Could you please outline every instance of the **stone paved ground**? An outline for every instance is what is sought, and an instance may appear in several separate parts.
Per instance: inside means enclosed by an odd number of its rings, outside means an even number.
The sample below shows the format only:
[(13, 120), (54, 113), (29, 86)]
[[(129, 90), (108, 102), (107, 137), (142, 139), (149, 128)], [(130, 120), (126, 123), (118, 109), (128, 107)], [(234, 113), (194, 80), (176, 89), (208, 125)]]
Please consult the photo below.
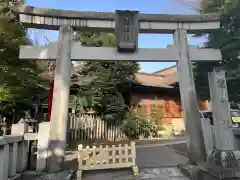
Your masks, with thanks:
[[(182, 173), (178, 169), (176, 166), (178, 164), (186, 164), (188, 160), (186, 156), (183, 156), (175, 152), (172, 148), (168, 148), (169, 143), (165, 144), (158, 144), (150, 145), (138, 146), (136, 151), (137, 153), (137, 159), (136, 161), (140, 171), (139, 179), (142, 180), (188, 180), (188, 178), (184, 177)], [(130, 180), (134, 179), (131, 169), (126, 170), (115, 170), (93, 171), (85, 172), (83, 180)], [(73, 168), (77, 168), (77, 158), (75, 153), (69, 153), (66, 160), (66, 166)]]
[(136, 152), (137, 154), (137, 158), (136, 160), (137, 164), (140, 168), (145, 167), (158, 167), (175, 166), (178, 164), (183, 164), (187, 163), (188, 159), (184, 156), (181, 155), (177, 153), (172, 149), (169, 148), (165, 146), (150, 146), (148, 147), (142, 147), (144, 148), (139, 147)]
[(63, 180), (70, 179), (72, 177), (73, 171), (74, 170), (64, 170), (66, 171), (62, 171), (57, 173), (42, 173), (40, 174), (34, 171), (29, 171), (24, 173), (23, 176), (13, 180)]
[[(189, 180), (189, 179), (182, 175), (182, 174), (178, 168), (174, 167), (168, 167), (166, 168), (163, 167), (159, 168), (144, 168), (140, 169), (140, 173), (138, 179), (139, 180)], [(84, 176), (83, 180), (132, 180), (137, 179), (137, 178), (133, 176), (132, 172), (129, 170), (117, 170), (113, 171), (104, 171), (86, 172), (84, 175)]]

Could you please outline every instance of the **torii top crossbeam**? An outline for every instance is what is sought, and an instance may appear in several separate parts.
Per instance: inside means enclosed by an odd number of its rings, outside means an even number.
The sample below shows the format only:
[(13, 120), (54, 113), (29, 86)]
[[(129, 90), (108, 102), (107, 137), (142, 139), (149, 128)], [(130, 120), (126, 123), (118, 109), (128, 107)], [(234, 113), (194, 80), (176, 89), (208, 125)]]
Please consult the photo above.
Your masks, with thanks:
[[(115, 28), (115, 13), (107, 12), (86, 12), (69, 10), (65, 10), (42, 8), (33, 7), (31, 6), (20, 5), (18, 6), (12, 7), (12, 11), (19, 15), (20, 21), (26, 26), (24, 27), (46, 29), (59, 30), (60, 26), (64, 25), (68, 25), (76, 30), (88, 28), (86, 29), (90, 30), (102, 30), (106, 31), (113, 32)], [(140, 33), (173, 33), (176, 29), (181, 28), (187, 29), (189, 33), (193, 33), (197, 31), (201, 31), (214, 29), (218, 29), (220, 26), (220, 14), (187, 15), (180, 15), (158, 14), (139, 14)]]

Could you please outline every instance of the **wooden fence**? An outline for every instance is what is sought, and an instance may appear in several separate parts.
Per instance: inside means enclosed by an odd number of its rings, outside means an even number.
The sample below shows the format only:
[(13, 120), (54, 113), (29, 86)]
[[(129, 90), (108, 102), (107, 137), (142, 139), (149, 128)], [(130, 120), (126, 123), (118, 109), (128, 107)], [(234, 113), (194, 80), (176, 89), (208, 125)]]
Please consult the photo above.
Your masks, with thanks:
[(78, 158), (79, 166), (77, 175), (79, 179), (81, 179), (83, 170), (94, 170), (105, 169), (126, 168), (132, 168), (134, 175), (138, 175), (138, 169), (136, 165), (136, 151), (135, 142), (132, 141), (130, 144), (127, 143), (115, 145), (109, 145), (87, 146), (83, 146), (81, 143), (78, 147)]
[(110, 124), (105, 121), (101, 120), (101, 118), (95, 114), (80, 114), (82, 115), (76, 114), (69, 114), (69, 118), (68, 139), (68, 146), (71, 147), (77, 147), (76, 145), (81, 143), (99, 140), (106, 141), (119, 141), (126, 140), (127, 138), (123, 132), (122, 133), (120, 126), (122, 125), (119, 123), (114, 124)]

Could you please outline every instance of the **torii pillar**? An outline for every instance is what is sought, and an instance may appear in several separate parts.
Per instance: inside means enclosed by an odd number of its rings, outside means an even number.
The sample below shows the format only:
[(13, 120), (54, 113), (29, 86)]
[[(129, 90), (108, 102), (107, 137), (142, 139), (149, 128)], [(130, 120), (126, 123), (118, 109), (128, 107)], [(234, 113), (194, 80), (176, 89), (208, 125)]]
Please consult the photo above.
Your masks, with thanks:
[(187, 34), (187, 30), (183, 28), (178, 28), (174, 33), (174, 43), (177, 48), (178, 52), (179, 60), (177, 63), (177, 67), (179, 83), (180, 87), (181, 101), (183, 106), (185, 126), (188, 136), (188, 141), (189, 161), (194, 164), (197, 162), (204, 162), (206, 157), (204, 142), (202, 131), (200, 118), (198, 110), (199, 109), (198, 104), (194, 81), (189, 49), (188, 44)]
[(70, 26), (61, 26), (59, 32), (59, 37), (57, 45), (56, 69), (55, 73), (53, 93), (52, 108), (50, 124), (49, 152), (48, 167), (48, 171), (53, 172), (58, 172), (61, 168), (64, 158), (64, 153), (66, 145), (66, 134), (68, 114), (69, 96), (70, 86), (71, 66), (72, 68), (71, 61), (71, 50), (73, 30)]

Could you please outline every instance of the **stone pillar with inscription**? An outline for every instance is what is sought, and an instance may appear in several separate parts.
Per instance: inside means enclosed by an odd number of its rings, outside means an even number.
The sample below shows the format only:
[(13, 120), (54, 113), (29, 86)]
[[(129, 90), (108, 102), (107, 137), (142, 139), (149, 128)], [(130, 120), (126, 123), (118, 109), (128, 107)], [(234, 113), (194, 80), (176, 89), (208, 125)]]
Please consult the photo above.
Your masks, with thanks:
[(215, 148), (213, 148), (209, 154), (207, 159), (207, 163), (200, 164), (200, 168), (199, 179), (221, 179), (221, 180), (225, 179), (238, 180), (240, 177), (240, 165), (239, 167), (240, 152), (236, 150), (235, 146), (235, 142), (232, 129), (232, 124), (230, 114), (230, 104), (228, 99), (228, 95), (227, 86), (225, 75), (225, 70), (215, 69), (214, 68), (213, 72), (209, 73), (209, 82), (211, 99), (212, 103), (213, 121), (214, 134)]
[(230, 104), (228, 99), (227, 82), (226, 84), (225, 72), (224, 70), (214, 69), (214, 71), (210, 73), (209, 74), (209, 81), (210, 93), (212, 104), (212, 108), (214, 124), (214, 128), (215, 138), (216, 148), (222, 150), (235, 150), (235, 142), (232, 129), (232, 123), (230, 115)]

